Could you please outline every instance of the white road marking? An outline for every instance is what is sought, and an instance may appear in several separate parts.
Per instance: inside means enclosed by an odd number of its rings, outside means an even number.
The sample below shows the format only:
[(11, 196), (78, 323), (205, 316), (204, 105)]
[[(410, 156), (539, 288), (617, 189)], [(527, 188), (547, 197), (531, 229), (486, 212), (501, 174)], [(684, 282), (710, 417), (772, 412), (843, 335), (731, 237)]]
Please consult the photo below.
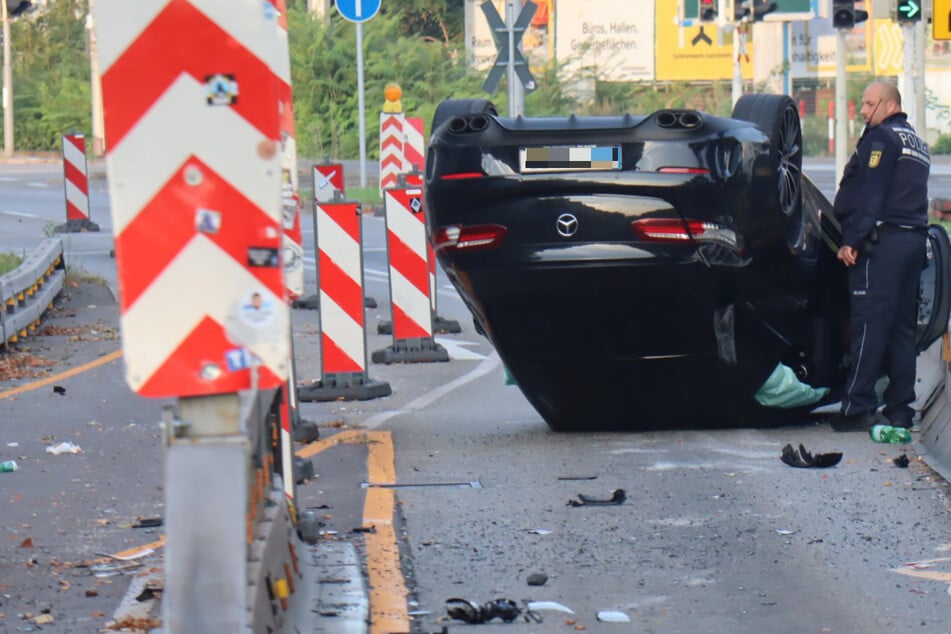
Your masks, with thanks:
[(362, 422), (363, 426), (367, 429), (375, 429), (390, 419), (401, 414), (424, 409), (440, 398), (459, 388), (464, 386), (496, 369), (500, 364), (500, 359), (495, 351), (475, 368), (466, 374), (427, 393), (412, 401), (399, 410), (391, 410), (379, 413)]
[(483, 360), (488, 357), (468, 349), (464, 346), (477, 346), (477, 342), (464, 341), (442, 337), (435, 337), (435, 341), (446, 349), (452, 359), (457, 360)]

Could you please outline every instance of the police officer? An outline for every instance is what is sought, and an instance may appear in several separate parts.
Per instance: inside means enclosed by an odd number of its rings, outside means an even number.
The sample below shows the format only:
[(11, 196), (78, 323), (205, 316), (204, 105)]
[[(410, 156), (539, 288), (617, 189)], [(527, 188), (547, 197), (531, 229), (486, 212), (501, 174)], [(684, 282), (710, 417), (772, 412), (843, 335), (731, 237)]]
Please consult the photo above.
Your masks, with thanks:
[(886, 82), (874, 82), (864, 92), (861, 110), (866, 126), (844, 171), (834, 203), (834, 212), (842, 227), (842, 245), (836, 256), (848, 267), (851, 319), (851, 365), (839, 416), (832, 420), (832, 428), (838, 431), (866, 430), (881, 421), (876, 413), (879, 404), (874, 388), (880, 376), (887, 374), (890, 383), (884, 393), (884, 415), (892, 425), (911, 427), (913, 411), (910, 406), (915, 397), (917, 296), (919, 279), (925, 260), (930, 159), (927, 145), (907, 122), (907, 115), (901, 111), (901, 96), (896, 87)]

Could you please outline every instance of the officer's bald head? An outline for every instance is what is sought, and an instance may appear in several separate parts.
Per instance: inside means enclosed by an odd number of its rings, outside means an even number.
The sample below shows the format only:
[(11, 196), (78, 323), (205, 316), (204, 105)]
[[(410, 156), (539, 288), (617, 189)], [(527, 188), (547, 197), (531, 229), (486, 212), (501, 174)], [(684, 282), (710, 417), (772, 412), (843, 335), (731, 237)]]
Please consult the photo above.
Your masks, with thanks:
[(873, 127), (878, 125), (887, 118), (901, 111), (901, 96), (896, 86), (887, 82), (874, 82), (865, 89), (861, 112), (867, 125)]

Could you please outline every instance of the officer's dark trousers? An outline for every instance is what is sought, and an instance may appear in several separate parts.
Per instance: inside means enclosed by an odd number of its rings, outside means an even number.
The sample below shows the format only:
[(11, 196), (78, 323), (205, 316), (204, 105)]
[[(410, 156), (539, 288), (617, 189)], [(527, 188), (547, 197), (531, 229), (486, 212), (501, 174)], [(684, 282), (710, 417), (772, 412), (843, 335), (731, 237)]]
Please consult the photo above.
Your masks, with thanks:
[(880, 225), (878, 243), (869, 255), (861, 254), (856, 265), (849, 269), (851, 342), (850, 347), (852, 364), (842, 405), (842, 413), (847, 416), (867, 414), (875, 410), (879, 404), (873, 387), (882, 374), (887, 374), (889, 382), (884, 394), (886, 416), (897, 413), (907, 415), (911, 413), (910, 405), (915, 399), (916, 361), (917, 353), (915, 339), (919, 277), (925, 261), (925, 233), (919, 230), (906, 230)]

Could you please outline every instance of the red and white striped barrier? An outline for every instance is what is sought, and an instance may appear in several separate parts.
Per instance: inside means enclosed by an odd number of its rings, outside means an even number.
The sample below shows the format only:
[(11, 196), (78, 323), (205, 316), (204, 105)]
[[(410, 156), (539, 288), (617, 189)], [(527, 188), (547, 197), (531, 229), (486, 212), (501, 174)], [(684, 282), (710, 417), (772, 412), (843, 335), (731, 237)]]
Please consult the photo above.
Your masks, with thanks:
[(383, 112), (380, 116), (380, 191), (397, 186), (399, 174), (404, 171), (403, 145), (404, 141), (403, 137), (404, 117), (402, 113), (389, 113)]
[(434, 341), (430, 292), (429, 252), (421, 187), (389, 189), (385, 191), (384, 204), (391, 301), (393, 345), (383, 350), (373, 351), (372, 360), (378, 363), (418, 361), (448, 361), (449, 357), (445, 349)]
[(314, 164), (313, 169), (314, 191), (314, 199), (316, 203), (320, 203), (342, 201), (345, 196), (345, 186), (343, 164), (336, 163), (334, 164)]
[[(269, 0), (277, 12), (278, 44), (273, 67), (278, 80), (278, 89), (282, 151), (282, 223), (284, 232), (283, 239), (283, 267), (288, 297), (290, 301), (300, 298), (304, 289), (304, 265), (300, 211), (298, 164), (287, 25), (286, 0)], [(296, 475), (294, 471), (293, 430), (301, 428), (296, 391), (296, 368), (291, 354), (288, 378), (284, 386), (279, 415), (281, 424), (280, 469), (285, 497), (289, 502), (296, 498)], [(311, 437), (319, 436), (315, 423), (308, 422)]]
[[(202, 0), (128, 3), (124, 0), (101, 0), (97, 5), (108, 161), (127, 383), (136, 394), (149, 397), (195, 396), (279, 387), (287, 377), (289, 364), (289, 313), (281, 264), (281, 162), (277, 83), (272, 67), (277, 34), (273, 20), (268, 20), (255, 0), (239, 0), (239, 4)], [(188, 32), (189, 46), (170, 45)]]
[(286, 4), (285, 0), (268, 0), (274, 7), (277, 12), (277, 19), (279, 43), (273, 66), (278, 82), (282, 148), (283, 225), (284, 231), (284, 260), (285, 283), (291, 300), (299, 298), (303, 294), (304, 280), (304, 270), (302, 236), (299, 208), (298, 158), (297, 151), (287, 27)]
[(90, 230), (98, 231), (99, 227), (90, 222), (89, 197), (89, 185), (85, 138), (83, 134), (73, 134), (62, 135), (66, 216), (66, 226), (69, 231)]
[(298, 398), (303, 401), (364, 400), (390, 395), (391, 391), (389, 384), (369, 380), (366, 370), (367, 362), (365, 326), (362, 236), (362, 225), (358, 202), (316, 203), (315, 214), (315, 229), (317, 248), (319, 300), (319, 327), (321, 334), (321, 378), (312, 385), (298, 387)]
[(406, 117), (403, 126), (404, 137), (403, 152), (403, 172), (408, 173), (417, 172), (421, 173), (424, 169), (425, 165), (425, 151), (426, 143), (424, 135), (424, 119), (417, 117)]

